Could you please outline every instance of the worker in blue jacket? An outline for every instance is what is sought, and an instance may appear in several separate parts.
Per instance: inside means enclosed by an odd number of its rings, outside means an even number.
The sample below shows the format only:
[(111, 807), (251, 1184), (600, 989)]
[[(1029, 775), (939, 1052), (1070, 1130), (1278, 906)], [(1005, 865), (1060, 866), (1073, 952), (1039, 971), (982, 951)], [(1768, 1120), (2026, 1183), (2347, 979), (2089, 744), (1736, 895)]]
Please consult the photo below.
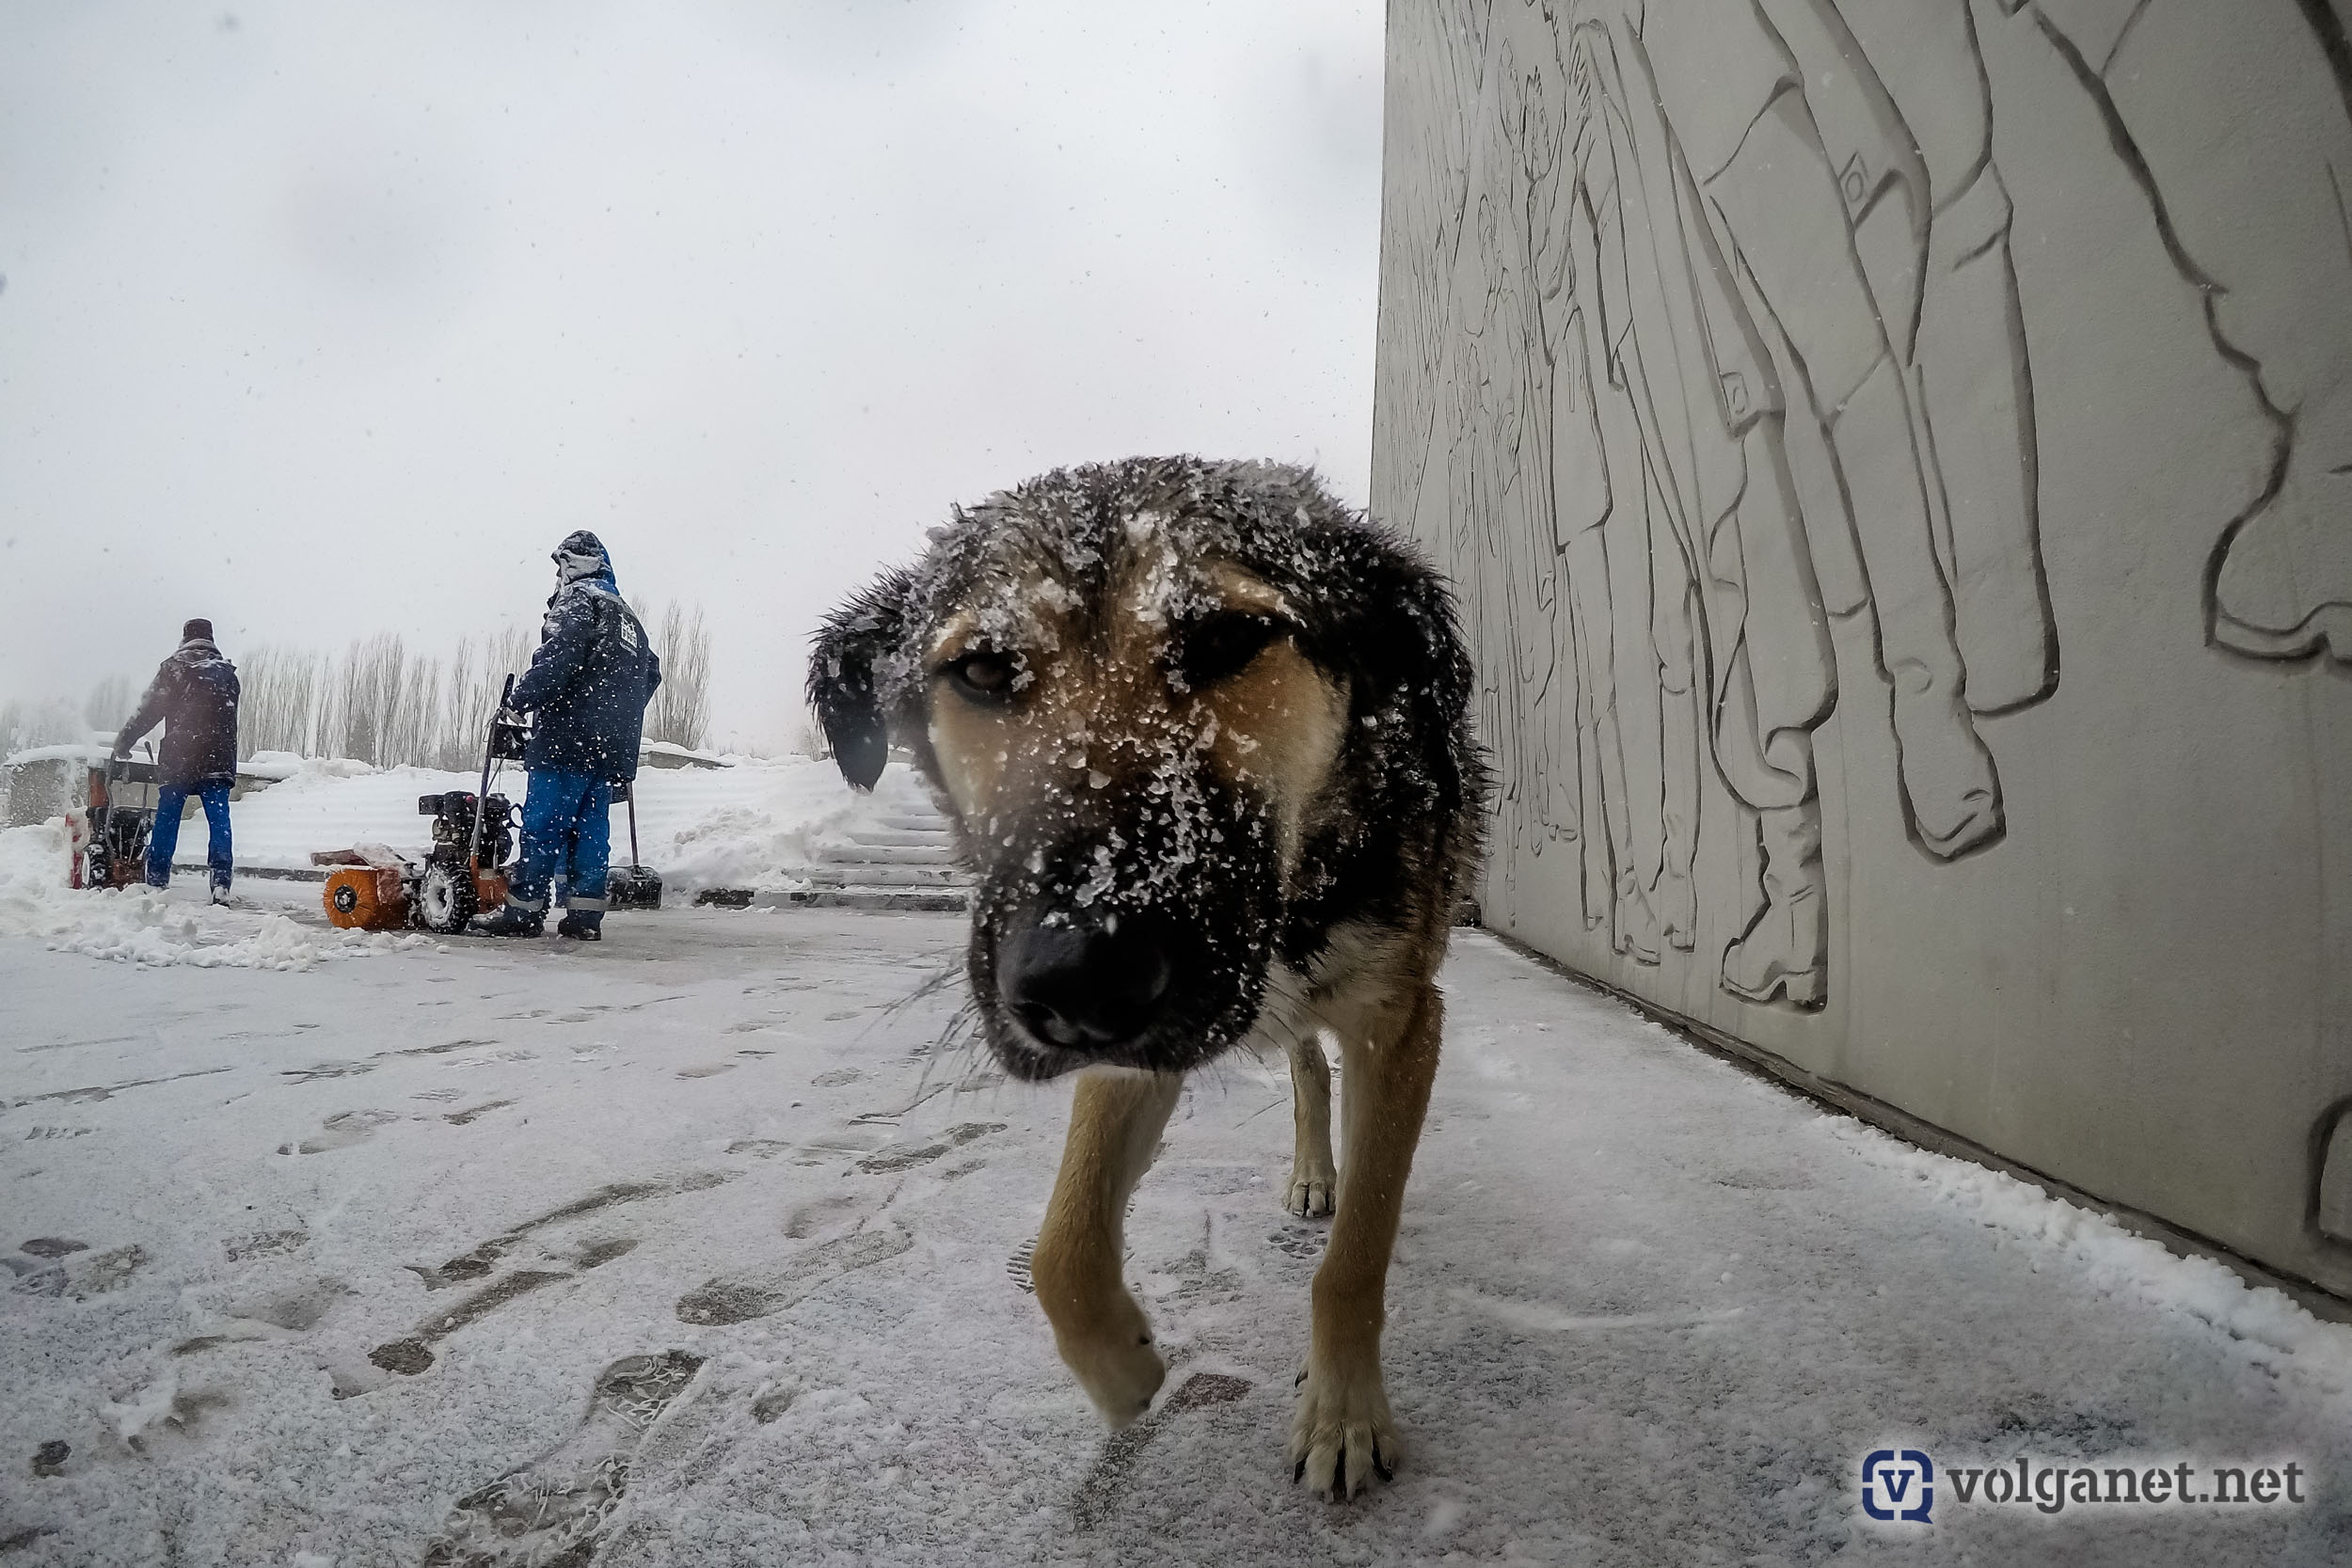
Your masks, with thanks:
[(543, 928), (552, 878), (564, 876), (566, 911), (557, 934), (584, 941), (599, 941), (610, 851), (609, 812), (615, 784), (635, 778), (645, 708), (660, 679), (659, 660), (638, 618), (620, 598), (608, 552), (594, 533), (580, 530), (568, 535), (553, 553), (559, 581), (545, 616), (542, 641), (526, 673), (514, 686), (512, 706), (534, 717), (524, 762), (529, 777), (519, 850), (502, 909), (478, 919), (473, 929), (493, 936), (537, 936)]

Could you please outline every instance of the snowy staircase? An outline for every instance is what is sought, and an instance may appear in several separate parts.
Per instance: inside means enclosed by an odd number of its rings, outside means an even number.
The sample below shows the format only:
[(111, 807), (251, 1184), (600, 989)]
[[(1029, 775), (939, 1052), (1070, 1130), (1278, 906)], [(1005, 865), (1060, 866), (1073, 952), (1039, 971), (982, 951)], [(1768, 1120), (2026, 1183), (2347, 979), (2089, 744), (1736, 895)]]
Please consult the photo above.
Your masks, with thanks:
[(791, 903), (804, 906), (894, 911), (962, 911), (968, 909), (973, 878), (957, 864), (952, 832), (946, 818), (926, 800), (900, 801), (894, 814), (881, 817), (879, 826), (850, 832), (850, 844), (820, 847), (806, 887), (791, 893)]

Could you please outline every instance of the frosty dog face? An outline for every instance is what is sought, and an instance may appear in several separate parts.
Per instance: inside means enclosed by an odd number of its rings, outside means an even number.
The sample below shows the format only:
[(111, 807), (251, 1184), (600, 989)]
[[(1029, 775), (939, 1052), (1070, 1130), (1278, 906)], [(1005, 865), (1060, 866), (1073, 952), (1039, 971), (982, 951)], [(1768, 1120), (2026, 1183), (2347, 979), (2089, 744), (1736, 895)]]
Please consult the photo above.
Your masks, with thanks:
[(846, 776), (870, 788), (894, 741), (909, 750), (950, 808), (979, 884), (967, 961), (990, 1044), (1009, 1072), (1039, 1079), (1093, 1062), (1178, 1071), (1232, 1046), (1251, 1029), (1275, 966), (1303, 961), (1323, 938), (1313, 915), (1357, 796), (1348, 772), (1372, 757), (1381, 723), (1403, 724), (1395, 675), (1364, 651), (1368, 639), (1411, 637), (1410, 599), (1389, 598), (1388, 546), (1297, 469), (1170, 459), (1059, 471), (957, 514), (914, 569), (887, 577), (828, 620), (812, 663), (811, 695)]

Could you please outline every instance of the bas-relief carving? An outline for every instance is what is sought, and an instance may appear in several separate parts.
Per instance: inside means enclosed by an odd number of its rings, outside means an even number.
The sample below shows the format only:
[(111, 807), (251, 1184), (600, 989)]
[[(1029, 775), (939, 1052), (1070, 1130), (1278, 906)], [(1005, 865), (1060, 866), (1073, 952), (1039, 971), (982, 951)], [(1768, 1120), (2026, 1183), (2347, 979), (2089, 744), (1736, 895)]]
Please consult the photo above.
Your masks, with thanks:
[[(1491, 894), (1508, 919), (1525, 877), (1575, 887), (1584, 925), (1641, 964), (1700, 940), (1695, 859), (1703, 800), (1730, 801), (1740, 897), (1716, 967), (1724, 990), (1748, 1001), (1814, 1008), (1828, 996), (1828, 906), (1811, 736), (1841, 702), (1885, 703), (1895, 747), (1889, 786), (1915, 849), (1947, 863), (1998, 843), (2006, 828), (2000, 772), (1977, 720), (2036, 705), (2058, 687), (2061, 647), (2041, 560), (2033, 385), (1978, 24), (2037, 27), (2091, 99), (2184, 278), (2201, 291), (2216, 348), (2249, 379), (2280, 432), (2271, 481), (2241, 517), (2150, 520), (2215, 533), (2201, 617), (2221, 655), (2352, 659), (2352, 230), (2344, 188), (2352, 155), (2352, 52), (2332, 11), (2310, 0), (1460, 0), (1393, 5), (1375, 499), (1450, 563), (1481, 669), (1480, 720), (1500, 770)], [(1829, 626), (1867, 616), (1881, 684), (1839, 691)]]

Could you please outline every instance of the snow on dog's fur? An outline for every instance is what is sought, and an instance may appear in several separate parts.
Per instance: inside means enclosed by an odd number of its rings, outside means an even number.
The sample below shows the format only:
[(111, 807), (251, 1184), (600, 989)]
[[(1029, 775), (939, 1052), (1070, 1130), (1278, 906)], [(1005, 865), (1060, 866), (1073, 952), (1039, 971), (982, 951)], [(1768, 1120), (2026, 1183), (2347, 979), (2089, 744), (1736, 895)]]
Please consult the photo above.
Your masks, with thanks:
[[(845, 776), (871, 788), (895, 743), (910, 752), (956, 823), (962, 850), (978, 877), (967, 971), (987, 1041), (1009, 1073), (1032, 1080), (1079, 1072), (1066, 1155), (1032, 1268), (1063, 1356), (1107, 1418), (1121, 1425), (1145, 1410), (1165, 1371), (1143, 1314), (1119, 1278), (1124, 1205), (1150, 1162), (1185, 1071), (1239, 1044), (1287, 1051), (1297, 1092), (1292, 1210), (1336, 1216), (1313, 1294), (1313, 1338), (1291, 1442), (1297, 1473), (1336, 1495), (1351, 1494), (1401, 1453), (1378, 1368), (1385, 1275), (1437, 1056), (1441, 1009), (1433, 978), (1476, 859), (1485, 774), (1468, 730), (1470, 673), (1444, 584), (1405, 544), (1340, 505), (1305, 469), (1173, 457), (1058, 470), (956, 514), (914, 567), (887, 575), (833, 615), (818, 638), (809, 690)], [(1345, 1069), (1345, 1173), (1333, 1171), (1323, 1033), (1337, 1037)]]

